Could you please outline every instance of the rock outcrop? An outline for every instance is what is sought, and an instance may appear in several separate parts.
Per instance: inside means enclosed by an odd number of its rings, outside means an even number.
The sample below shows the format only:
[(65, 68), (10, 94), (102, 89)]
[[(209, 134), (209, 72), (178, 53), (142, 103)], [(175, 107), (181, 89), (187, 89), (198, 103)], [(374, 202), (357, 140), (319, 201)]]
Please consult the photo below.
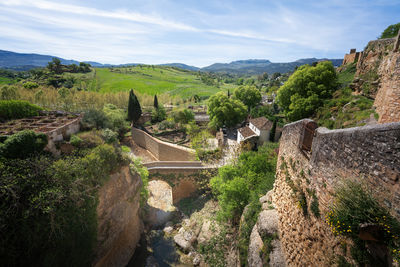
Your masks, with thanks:
[[(248, 263), (250, 267), (257, 267), (266, 266), (277, 267), (286, 266), (284, 255), (279, 237), (278, 218), (278, 212), (273, 208), (272, 197), (273, 192), (269, 191), (266, 195), (260, 198), (263, 209), (260, 213), (257, 222), (254, 226), (251, 233), (248, 254)], [(262, 256), (263, 252), (268, 254), (268, 263)], [(269, 243), (269, 248), (265, 247), (266, 243)]]
[(375, 99), (374, 105), (379, 116), (379, 123), (395, 122), (400, 121), (400, 51), (395, 48), (396, 38), (389, 38), (387, 39), (383, 39), (370, 41), (363, 52), (357, 65), (357, 71), (353, 82), (352, 87), (356, 92)]
[(98, 221), (98, 243), (96, 251), (96, 258), (93, 266), (125, 266), (133, 255), (143, 229), (143, 224), (139, 216), (140, 200), (140, 190), (142, 183), (140, 176), (136, 174), (132, 174), (128, 166), (124, 166), (117, 172), (111, 175), (109, 180), (101, 187), (98, 194), (99, 198), (99, 202), (97, 207)]
[(164, 224), (171, 219), (176, 209), (173, 205), (173, 201), (172, 192), (171, 186), (166, 182), (159, 180), (154, 180), (149, 182), (148, 188), (149, 192), (149, 197), (147, 202), (148, 206), (148, 210), (147, 215), (145, 219), (147, 224), (154, 226), (160, 226)]

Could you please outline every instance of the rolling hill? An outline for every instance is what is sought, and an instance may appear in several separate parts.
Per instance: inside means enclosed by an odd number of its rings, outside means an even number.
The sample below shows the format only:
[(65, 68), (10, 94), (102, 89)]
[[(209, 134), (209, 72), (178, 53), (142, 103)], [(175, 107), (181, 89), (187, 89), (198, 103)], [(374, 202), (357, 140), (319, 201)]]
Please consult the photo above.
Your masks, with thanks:
[[(199, 68), (181, 63), (171, 63), (161, 64), (157, 66), (169, 66), (191, 71), (198, 71), (244, 75), (257, 75), (266, 72), (270, 74), (277, 72), (284, 73), (292, 71), (298, 66), (305, 64), (311, 64), (314, 62), (322, 60), (328, 60), (332, 61), (333, 65), (337, 67), (341, 65), (343, 59), (325, 59), (310, 58), (306, 59), (301, 59), (293, 62), (281, 63), (274, 63), (268, 60), (262, 59), (239, 60), (228, 63), (216, 63), (203, 68)], [(48, 62), (52, 60), (53, 56), (48, 55), (30, 54), (17, 53), (3, 50), (0, 50), (0, 68), (3, 68), (17, 70), (28, 70), (37, 67), (42, 67), (46, 66)], [(94, 67), (112, 67), (135, 66), (141, 63), (132, 63), (116, 65), (104, 64), (91, 61), (87, 61)], [(62, 64), (79, 64), (79, 62), (75, 60), (68, 60), (60, 58)]]

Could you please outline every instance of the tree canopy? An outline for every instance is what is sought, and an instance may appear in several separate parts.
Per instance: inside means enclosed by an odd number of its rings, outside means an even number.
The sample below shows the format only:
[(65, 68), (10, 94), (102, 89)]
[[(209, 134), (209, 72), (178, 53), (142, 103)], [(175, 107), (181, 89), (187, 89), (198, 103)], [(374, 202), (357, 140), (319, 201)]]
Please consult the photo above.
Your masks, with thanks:
[(154, 95), (154, 101), (153, 105), (155, 109), (158, 109), (159, 105), (158, 104), (158, 100), (157, 95)]
[(291, 75), (286, 83), (279, 89), (277, 97), (278, 103), (284, 110), (288, 119), (292, 121), (298, 120), (312, 115), (316, 110), (319, 107), (323, 104), (323, 100), (332, 96), (332, 92), (337, 89), (337, 77), (336, 72), (331, 62), (327, 61), (318, 63), (315, 67), (314, 66), (304, 65), (300, 67)]
[(142, 112), (140, 104), (137, 98), (132, 89), (130, 91), (128, 105), (128, 119), (134, 123), (138, 121), (141, 116)]
[(254, 86), (241, 86), (237, 88), (236, 88), (234, 92), (234, 97), (242, 102), (247, 106), (249, 110), (259, 104), (262, 98), (260, 91)]
[(388, 26), (384, 31), (383, 31), (380, 37), (380, 39), (387, 38), (391, 38), (396, 37), (399, 31), (400, 27), (400, 23), (399, 23)]
[(246, 106), (240, 101), (236, 99), (229, 98), (224, 92), (220, 92), (210, 97), (208, 101), (208, 113), (210, 117), (210, 126), (215, 129), (224, 126), (230, 127), (235, 125), (238, 123), (242, 122), (245, 118), (247, 114), (246, 110)]

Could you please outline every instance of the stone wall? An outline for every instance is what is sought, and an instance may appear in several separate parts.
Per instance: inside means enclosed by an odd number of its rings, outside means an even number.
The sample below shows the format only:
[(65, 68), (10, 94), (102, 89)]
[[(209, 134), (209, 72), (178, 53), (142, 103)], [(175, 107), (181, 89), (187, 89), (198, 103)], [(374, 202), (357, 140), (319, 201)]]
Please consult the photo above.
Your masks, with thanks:
[[(311, 152), (304, 152), (299, 148), (304, 132), (305, 126), (312, 120), (301, 120), (285, 126), (281, 139), (278, 158), (276, 180), (274, 188), (274, 202), (279, 215), (280, 237), (285, 253), (288, 266), (307, 266), (312, 263), (316, 266), (323, 266), (332, 265), (337, 255), (342, 253), (339, 239), (332, 234), (330, 229), (323, 219), (332, 200), (332, 194), (336, 185), (344, 179), (350, 179), (362, 181), (367, 184), (373, 191), (378, 200), (389, 209), (394, 216), (400, 219), (400, 123), (383, 124), (338, 130), (329, 130), (325, 128), (318, 128), (313, 139)], [(320, 217), (315, 216), (310, 210), (310, 204), (313, 198), (312, 194), (316, 195), (321, 213)], [(309, 215), (305, 217), (303, 207), (299, 201), (299, 194), (303, 194), (306, 200), (305, 208)], [(296, 188), (296, 193), (292, 188)]]
[(111, 175), (109, 180), (101, 187), (98, 194), (99, 200), (97, 209), (98, 219), (98, 243), (96, 251), (96, 256), (93, 266), (126, 266), (135, 251), (136, 246), (140, 238), (143, 227), (142, 222), (139, 216), (140, 200), (140, 189), (143, 183), (137, 174), (131, 174), (129, 167), (125, 166), (115, 173)]
[(45, 149), (55, 154), (59, 153), (56, 147), (56, 143), (64, 140), (68, 138), (73, 134), (79, 132), (80, 128), (80, 122), (82, 117), (80, 116), (75, 119), (65, 124), (60, 127), (50, 131), (44, 133), (48, 136), (48, 143)]
[(342, 65), (344, 65), (352, 63), (358, 63), (359, 60), (361, 55), (362, 55), (362, 52), (356, 52), (355, 49), (352, 49), (350, 52), (350, 54), (345, 54), (344, 59), (342, 63)]
[(195, 159), (195, 150), (191, 149), (177, 145), (161, 141), (151, 136), (145, 132), (139, 129), (132, 127), (132, 138), (135, 143), (151, 152), (158, 160), (163, 161), (191, 161)]

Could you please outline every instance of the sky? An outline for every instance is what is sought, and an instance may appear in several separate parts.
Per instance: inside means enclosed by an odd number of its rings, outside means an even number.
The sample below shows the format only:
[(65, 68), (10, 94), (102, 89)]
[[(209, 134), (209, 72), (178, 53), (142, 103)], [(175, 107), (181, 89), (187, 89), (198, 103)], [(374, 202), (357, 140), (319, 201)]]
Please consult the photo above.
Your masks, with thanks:
[(82, 61), (93, 61), (112, 64), (134, 63), (155, 64), (179, 62), (199, 67), (203, 67), (217, 62), (225, 63), (243, 59), (268, 59), (274, 62), (288, 62), (303, 58), (341, 58), (352, 48), (362, 50), (370, 40), (376, 39), (387, 26), (400, 22), (400, 0), (254, 0), (140, 0), (88, 0), (84, 1), (70, 0), (0, 0), (0, 49), (24, 53), (35, 53), (44, 54)]

